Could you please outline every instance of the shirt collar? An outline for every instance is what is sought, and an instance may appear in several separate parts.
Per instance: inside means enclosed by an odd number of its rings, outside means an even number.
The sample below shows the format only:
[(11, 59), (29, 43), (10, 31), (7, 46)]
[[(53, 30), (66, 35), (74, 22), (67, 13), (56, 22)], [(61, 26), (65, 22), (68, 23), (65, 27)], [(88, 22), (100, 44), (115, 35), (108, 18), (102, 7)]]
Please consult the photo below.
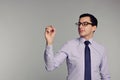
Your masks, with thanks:
[[(83, 43), (87, 40), (84, 38), (80, 37), (79, 40), (79, 42), (85, 44)], [(93, 38), (89, 39), (88, 42), (89, 40), (91, 45), (93, 42)]]

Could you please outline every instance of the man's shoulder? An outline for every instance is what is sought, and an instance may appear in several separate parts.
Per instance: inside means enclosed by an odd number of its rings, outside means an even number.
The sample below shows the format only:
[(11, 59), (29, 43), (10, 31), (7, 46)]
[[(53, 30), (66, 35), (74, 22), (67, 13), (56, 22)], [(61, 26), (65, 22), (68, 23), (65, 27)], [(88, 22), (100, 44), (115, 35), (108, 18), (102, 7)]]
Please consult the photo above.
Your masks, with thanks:
[(73, 38), (75, 39), (68, 40), (64, 45), (70, 46), (74, 46), (78, 44), (79, 44), (79, 38)]
[(100, 49), (104, 50), (105, 47), (101, 44), (95, 41), (93, 41), (94, 44), (93, 45), (94, 47)]
[(68, 41), (62, 46), (61, 51), (66, 51), (67, 52), (74, 48), (78, 45), (79, 41), (79, 38), (75, 38), (73, 39), (72, 39)]
[(72, 39), (66, 42), (70, 44), (75, 43), (79, 43), (80, 38), (76, 38)]

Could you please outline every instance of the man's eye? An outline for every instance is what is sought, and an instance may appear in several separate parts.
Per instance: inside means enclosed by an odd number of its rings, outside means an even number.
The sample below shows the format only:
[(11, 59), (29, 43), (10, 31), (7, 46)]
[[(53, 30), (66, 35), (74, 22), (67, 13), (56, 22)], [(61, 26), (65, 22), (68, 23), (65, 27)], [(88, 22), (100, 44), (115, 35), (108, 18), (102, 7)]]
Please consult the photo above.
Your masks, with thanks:
[(88, 25), (88, 23), (83, 23), (83, 25)]

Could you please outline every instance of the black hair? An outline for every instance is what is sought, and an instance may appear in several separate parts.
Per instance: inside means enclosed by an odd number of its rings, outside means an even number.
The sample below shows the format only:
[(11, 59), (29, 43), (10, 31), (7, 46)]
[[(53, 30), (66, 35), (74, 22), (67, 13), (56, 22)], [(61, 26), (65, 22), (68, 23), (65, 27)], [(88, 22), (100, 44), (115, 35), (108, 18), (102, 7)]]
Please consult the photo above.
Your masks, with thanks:
[(80, 19), (83, 17), (90, 17), (91, 23), (92, 21), (92, 26), (96, 26), (97, 28), (98, 22), (98, 21), (96, 17), (91, 14), (87, 13), (85, 13), (79, 16), (79, 20)]

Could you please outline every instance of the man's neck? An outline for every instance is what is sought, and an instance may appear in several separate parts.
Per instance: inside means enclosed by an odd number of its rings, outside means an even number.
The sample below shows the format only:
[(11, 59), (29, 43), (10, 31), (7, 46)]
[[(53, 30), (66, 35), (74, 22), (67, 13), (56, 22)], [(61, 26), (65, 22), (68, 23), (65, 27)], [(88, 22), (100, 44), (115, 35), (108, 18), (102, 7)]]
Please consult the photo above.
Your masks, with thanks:
[(94, 37), (81, 37), (85, 39), (85, 40), (89, 40), (93, 38)]

